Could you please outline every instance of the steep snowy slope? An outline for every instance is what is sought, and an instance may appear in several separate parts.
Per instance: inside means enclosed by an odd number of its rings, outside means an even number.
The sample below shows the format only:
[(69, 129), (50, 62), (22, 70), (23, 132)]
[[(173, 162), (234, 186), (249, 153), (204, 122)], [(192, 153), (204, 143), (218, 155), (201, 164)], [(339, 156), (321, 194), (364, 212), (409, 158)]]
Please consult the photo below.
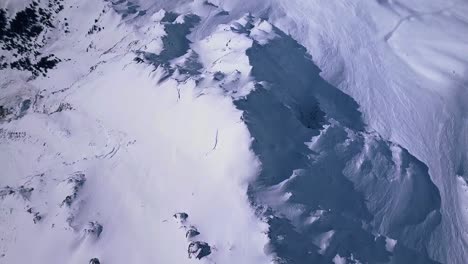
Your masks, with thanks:
[(442, 201), (442, 221), (431, 239), (429, 254), (439, 261), (450, 263), (465, 263), (467, 258), (466, 223), (467, 198), (465, 193), (468, 140), (467, 104), (468, 100), (467, 85), (468, 22), (466, 1), (356, 1), (290, 1), (279, 3), (282, 8), (275, 8), (277, 14), (272, 18), (279, 27), (288, 32), (306, 47), (322, 70), (326, 79), (355, 98), (364, 114), (366, 122), (383, 136), (403, 145), (427, 165), (431, 176), (441, 193)]
[[(53, 0), (33, 2), (26, 1), (2, 1), (0, 17), (0, 163), (3, 169), (0, 179), (0, 263), (143, 263), (464, 263), (466, 210), (463, 202), (466, 189), (466, 77), (465, 38), (459, 34), (465, 30), (464, 2), (426, 4), (391, 1), (149, 1), (101, 1)], [(441, 41), (433, 42), (436, 33)], [(432, 34), (421, 33), (430, 28)]]

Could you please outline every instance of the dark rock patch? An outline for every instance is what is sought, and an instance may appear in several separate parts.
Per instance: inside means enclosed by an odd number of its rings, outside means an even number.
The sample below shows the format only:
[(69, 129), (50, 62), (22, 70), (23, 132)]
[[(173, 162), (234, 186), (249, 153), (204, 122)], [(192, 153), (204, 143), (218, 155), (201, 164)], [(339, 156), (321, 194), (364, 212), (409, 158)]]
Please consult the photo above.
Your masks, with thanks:
[(219, 72), (215, 72), (213, 75), (213, 79), (216, 81), (221, 81), (225, 78), (225, 74), (221, 72), (217, 71)]
[(0, 8), (0, 47), (2, 50), (9, 51), (15, 59), (14, 61), (7, 61), (5, 57), (0, 58), (0, 70), (4, 69), (8, 67), (12, 69), (23, 71), (29, 71), (35, 76), (46, 75), (47, 71), (53, 68), (61, 61), (52, 54), (46, 55), (42, 55), (38, 50), (45, 45), (44, 31), (54, 28), (53, 21), (56, 14), (64, 8), (62, 4), (63, 0), (50, 0), (47, 8), (39, 6), (39, 2), (33, 1), (30, 5), (16, 13), (10, 20), (6, 11)]
[(181, 228), (185, 230), (185, 236), (189, 242), (188, 247), (188, 254), (189, 258), (201, 259), (211, 254), (211, 247), (208, 243), (198, 240), (194, 242), (194, 238), (198, 238), (201, 234), (195, 226), (191, 225), (188, 221), (188, 214), (181, 212), (183, 213), (177, 213), (173, 215), (176, 220), (180, 225)]
[(57, 113), (69, 110), (73, 110), (73, 107), (68, 103), (60, 103), (57, 109), (53, 112), (51, 114)]
[(187, 239), (191, 239), (199, 235), (200, 235), (200, 233), (197, 229), (197, 228), (193, 226), (189, 226), (191, 227), (188, 227), (186, 233), (186, 237)]
[(46, 74), (49, 70), (54, 68), (61, 60), (55, 57), (53, 54), (42, 57), (36, 62), (31, 61), (28, 57), (22, 58), (9, 64), (12, 69), (15, 69), (23, 71), (27, 71), (31, 72), (34, 76), (40, 76), (38, 75), (46, 76)]
[(0, 189), (0, 198), (4, 198), (8, 195), (14, 195), (16, 192), (16, 190), (9, 186), (7, 186)]
[(30, 187), (26, 187), (22, 185), (17, 188), (9, 187), (11, 186), (6, 186), (2, 188), (0, 188), (0, 198), (2, 198), (2, 199), (9, 195), (19, 195), (22, 199), (27, 200), (29, 200), (33, 191), (34, 191), (34, 188)]
[(39, 212), (35, 212), (37, 213), (34, 213), (33, 221), (35, 224), (42, 220), (42, 217)]
[(91, 221), (93, 222), (89, 222), (85, 228), (84, 231), (86, 234), (94, 236), (95, 238), (99, 238), (103, 230), (103, 226), (99, 223), (96, 221)]
[(103, 27), (101, 27), (97, 25), (93, 25), (90, 30), (88, 30), (87, 34), (90, 35), (94, 34), (95, 33), (99, 32), (105, 28)]
[(188, 247), (188, 254), (189, 258), (192, 258), (201, 259), (211, 254), (211, 247), (207, 244), (209, 243), (198, 241), (194, 241), (196, 242), (191, 242)]
[(99, 259), (97, 258), (92, 258), (91, 260), (90, 258), (89, 264), (100, 264), (101, 263)]
[(174, 213), (173, 217), (182, 224), (183, 224), (187, 221), (188, 217), (188, 214), (184, 212), (180, 212), (175, 214)]
[(214, 4), (209, 1), (208, 2), (207, 0), (203, 2), (204, 5), (216, 8), (218, 8), (220, 7)]
[(17, 192), (23, 199), (28, 200), (30, 199), (31, 195), (34, 190), (34, 188), (30, 187), (26, 187), (22, 185), (17, 190)]
[(228, 16), (230, 13), (228, 11), (222, 10), (224, 11), (220, 11), (220, 12), (215, 15), (217, 16)]
[(0, 119), (4, 119), (5, 118), (13, 112), (11, 108), (8, 108), (2, 105), (0, 105)]
[(43, 218), (43, 216), (38, 212), (33, 209), (34, 208), (29, 208), (27, 211), (28, 213), (33, 215), (33, 220), (34, 224), (36, 224), (40, 222)]
[(72, 187), (72, 192), (71, 194), (66, 196), (61, 205), (65, 205), (69, 207), (71, 206), (77, 197), (79, 192), (83, 186), (86, 181), (86, 179), (85, 174), (81, 173), (82, 172), (77, 172), (70, 177), (68, 178), (67, 183), (71, 185)]

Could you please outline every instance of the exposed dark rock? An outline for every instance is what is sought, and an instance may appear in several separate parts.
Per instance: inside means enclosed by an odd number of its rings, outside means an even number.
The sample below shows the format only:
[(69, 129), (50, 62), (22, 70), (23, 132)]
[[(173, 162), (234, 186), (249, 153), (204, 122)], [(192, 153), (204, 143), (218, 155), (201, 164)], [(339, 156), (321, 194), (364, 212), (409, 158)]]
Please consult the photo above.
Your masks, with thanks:
[(100, 264), (100, 262), (98, 258), (92, 258), (91, 260), (90, 258), (89, 264)]
[(61, 60), (57, 58), (52, 54), (51, 55), (45, 56), (41, 58), (40, 58), (38, 62), (34, 63), (28, 58), (26, 57), (16, 61), (10, 63), (10, 67), (13, 69), (27, 71), (31, 72), (34, 76), (38, 76), (42, 74), (44, 76), (46, 76), (46, 74), (49, 70), (54, 68)]
[(85, 174), (84, 174), (81, 172), (76, 172), (69, 178), (68, 178), (67, 182), (75, 185), (74, 186), (75, 191), (76, 191), (83, 186), (86, 180)]
[(213, 79), (217, 81), (221, 81), (225, 78), (225, 74), (221, 72), (217, 71), (219, 72), (215, 72), (213, 75)]
[(68, 103), (60, 103), (59, 106), (56, 111), (52, 112), (51, 114), (60, 112), (68, 110), (73, 110), (73, 107)]
[(84, 230), (85, 233), (95, 236), (95, 238), (99, 238), (103, 230), (103, 226), (96, 221), (92, 221), (94, 222), (89, 222), (87, 226)]
[(93, 25), (90, 30), (88, 30), (87, 34), (90, 35), (91, 35), (97, 32), (100, 32), (103, 28), (97, 25)]
[(184, 223), (185, 223), (188, 218), (188, 214), (183, 212), (180, 212), (173, 215), (173, 217), (178, 221), (183, 224)]
[(16, 191), (12, 188), (9, 186), (7, 186), (1, 189), (0, 190), (0, 198), (2, 198), (2, 199), (8, 195), (12, 195), (16, 193)]
[(8, 115), (12, 113), (12, 112), (11, 108), (6, 108), (5, 106), (1, 105), (0, 106), (0, 119), (2, 119), (6, 117)]
[(192, 226), (191, 226), (187, 228), (186, 234), (186, 238), (190, 239), (199, 235), (200, 235), (200, 233), (197, 229), (196, 227)]
[(191, 242), (188, 247), (188, 254), (189, 258), (192, 258), (201, 259), (211, 254), (211, 248), (206, 242), (198, 241), (194, 241), (196, 242)]
[(61, 60), (55, 57), (55, 55), (51, 54), (52, 55), (45, 56), (40, 59), (39, 62), (36, 63), (35, 66), (36, 69), (42, 72), (47, 72), (47, 70), (52, 69), (56, 66), (57, 63), (61, 61)]
[(34, 191), (34, 188), (30, 187), (28, 187), (20, 186), (17, 190), (18, 194), (20, 194), (23, 199), (28, 200), (29, 200), (31, 195), (32, 191)]
[(3, 198), (7, 196), (8, 195), (12, 195), (17, 194), (23, 198), (25, 200), (29, 200), (29, 199), (31, 195), (32, 191), (34, 191), (34, 188), (21, 186), (17, 188), (13, 188), (9, 186), (7, 186), (5, 187), (0, 189), (0, 198)]
[(66, 196), (64, 200), (62, 201), (62, 205), (64, 205), (64, 204), (68, 206), (72, 206), (71, 205), (73, 201), (73, 197), (71, 195), (67, 195), (69, 196)]
[(138, 57), (135, 57), (134, 60), (136, 63), (143, 63), (144, 61), (144, 60)]
[(68, 177), (67, 183), (72, 185), (72, 194), (66, 196), (62, 203), (62, 206), (66, 204), (69, 208), (70, 207), (78, 195), (78, 193), (83, 186), (86, 180), (85, 174), (84, 174), (80, 172), (77, 172), (74, 174), (69, 178)]
[(224, 11), (220, 11), (220, 12), (215, 15), (217, 16), (226, 16), (230, 14), (228, 11), (222, 10)]
[(35, 212), (37, 213), (34, 213), (33, 221), (34, 223), (35, 224), (42, 220), (42, 217), (39, 212)]
[(208, 2), (207, 0), (203, 2), (204, 5), (209, 6), (216, 8), (218, 8), (218, 6), (214, 4), (209, 1)]
[(0, 55), (0, 70), (7, 68), (9, 65), (6, 61), (6, 57), (2, 55), (1, 57)]
[(44, 46), (44, 36), (42, 33), (47, 29), (54, 28), (53, 23), (54, 16), (64, 8), (60, 3), (64, 0), (49, 0), (48, 8), (43, 8), (39, 6), (38, 2), (34, 1), (28, 6), (17, 12), (13, 18), (9, 19), (6, 10), (0, 9), (0, 49), (11, 52), (16, 61), (6, 61), (5, 57), (0, 58), (0, 70), (8, 67), (23, 71), (30, 71), (34, 76), (45, 75), (49, 69), (53, 69), (60, 60), (52, 54), (44, 56), (39, 52), (40, 48)]

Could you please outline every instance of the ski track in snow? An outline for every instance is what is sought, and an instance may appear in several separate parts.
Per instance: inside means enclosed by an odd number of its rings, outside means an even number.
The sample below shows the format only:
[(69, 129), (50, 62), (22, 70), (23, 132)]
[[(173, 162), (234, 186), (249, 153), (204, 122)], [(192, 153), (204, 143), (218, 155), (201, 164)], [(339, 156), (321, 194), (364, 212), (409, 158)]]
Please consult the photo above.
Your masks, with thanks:
[[(463, 1), (354, 1), (292, 0), (132, 1), (50, 0), (55, 11), (49, 18), (54, 27), (46, 27), (23, 45), (30, 45), (26, 52), (0, 50), (0, 63), (30, 58), (32, 67), (17, 70), (0, 66), (0, 163), (3, 169), (0, 181), (0, 263), (89, 263), (92, 258), (108, 263), (466, 263), (468, 242), (466, 235), (467, 212), (468, 128), (466, 77), (468, 47), (467, 4)], [(29, 6), (29, 0), (1, 2), (9, 17)], [(42, 68), (39, 58), (52, 55), (60, 60), (54, 66)], [(203, 251), (189, 252), (194, 248), (209, 245), (209, 253), (199, 260)], [(48, 0), (38, 5), (46, 9)], [(200, 234), (188, 236), (190, 230)]]

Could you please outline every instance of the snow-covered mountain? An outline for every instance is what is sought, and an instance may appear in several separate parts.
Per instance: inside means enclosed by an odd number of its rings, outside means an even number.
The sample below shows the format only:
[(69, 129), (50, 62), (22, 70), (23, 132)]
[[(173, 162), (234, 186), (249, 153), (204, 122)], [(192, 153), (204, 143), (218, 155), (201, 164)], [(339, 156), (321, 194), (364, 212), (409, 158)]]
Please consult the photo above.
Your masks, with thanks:
[(468, 257), (467, 223), (468, 99), (466, 70), (468, 65), (468, 3), (464, 1), (377, 1), (181, 0), (168, 1), (160, 0), (3, 0), (0, 4), (0, 258), (0, 264), (33, 263), (248, 263), (467, 263)]

